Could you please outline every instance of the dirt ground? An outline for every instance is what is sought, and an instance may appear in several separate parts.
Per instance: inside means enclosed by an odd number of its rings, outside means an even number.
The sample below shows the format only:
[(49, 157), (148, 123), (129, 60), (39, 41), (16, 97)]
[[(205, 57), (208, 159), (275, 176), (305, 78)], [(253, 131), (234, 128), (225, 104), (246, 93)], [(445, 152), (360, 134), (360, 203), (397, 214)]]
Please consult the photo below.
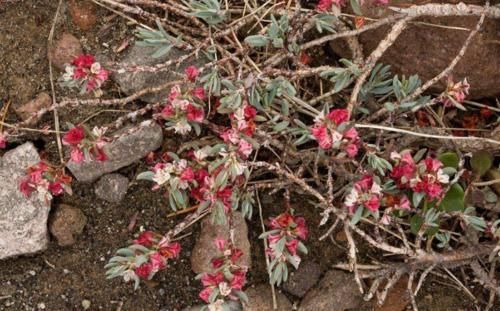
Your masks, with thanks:
[[(23, 257), (0, 261), (0, 310), (82, 310), (82, 299), (91, 301), (90, 310), (181, 310), (186, 306), (199, 304), (198, 293), (201, 288), (190, 268), (189, 257), (198, 229), (194, 227), (192, 234), (181, 241), (183, 251), (180, 259), (172, 262), (170, 268), (160, 274), (152, 281), (135, 291), (130, 284), (125, 284), (120, 280), (105, 280), (104, 265), (115, 250), (126, 245), (140, 226), (165, 233), (178, 220), (165, 217), (170, 211), (161, 194), (152, 192), (146, 182), (133, 182), (123, 203), (111, 204), (95, 198), (93, 185), (74, 183), (74, 196), (65, 196), (53, 202), (53, 206), (64, 203), (80, 208), (88, 218), (86, 228), (75, 245), (67, 248), (59, 247), (53, 240), (46, 251), (33, 257)], [(30, 100), (43, 91), (50, 92), (49, 72), (47, 56), (47, 40), (58, 1), (52, 0), (27, 0), (9, 4), (0, 4), (0, 105), (11, 99), (14, 108)], [(131, 35), (131, 30), (122, 19), (103, 9), (97, 9), (97, 23), (89, 32), (83, 32), (73, 24), (67, 10), (63, 9), (56, 31), (56, 39), (63, 31), (68, 32), (80, 39), (86, 51), (110, 53), (110, 48), (118, 46), (126, 38)], [(422, 310), (474, 310), (472, 301), (459, 291), (432, 280), (427, 283), (417, 300)], [(333, 264), (346, 260), (344, 250), (331, 244), (328, 240), (319, 243), (318, 238), (324, 231), (312, 223), (307, 260), (319, 262), (324, 272)], [(262, 243), (258, 238), (261, 228), (257, 216), (249, 223), (250, 240), (252, 244), (253, 264), (249, 277), (249, 285), (267, 282)], [(57, 159), (57, 151), (52, 137), (35, 135), (20, 137), (18, 141), (34, 140), (37, 146), (51, 159)], [(77, 123), (96, 112), (92, 109), (80, 109), (76, 111), (61, 111), (61, 122)], [(281, 209), (279, 198), (263, 198), (264, 218)], [(119, 171), (131, 179), (146, 167), (143, 162)], [(300, 212), (309, 220), (319, 221), (312, 205), (300, 204), (309, 207)], [(94, 124), (114, 119), (116, 115), (107, 113), (93, 119)], [(139, 216), (134, 232), (127, 231), (131, 217), (138, 212)], [(52, 116), (46, 116), (38, 126), (52, 123)], [(77, 94), (67, 93), (58, 88), (57, 96), (74, 96)], [(16, 122), (15, 113), (9, 113), (7, 121)], [(111, 84), (105, 91), (117, 92), (116, 87)], [(487, 297), (478, 288), (477, 297)]]

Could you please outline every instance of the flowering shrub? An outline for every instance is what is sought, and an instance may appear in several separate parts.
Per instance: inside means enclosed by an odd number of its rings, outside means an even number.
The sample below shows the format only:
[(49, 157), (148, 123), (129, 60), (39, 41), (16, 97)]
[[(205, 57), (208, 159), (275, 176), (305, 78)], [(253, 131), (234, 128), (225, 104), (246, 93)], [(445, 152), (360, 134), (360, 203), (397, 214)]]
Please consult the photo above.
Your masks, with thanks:
[(87, 130), (84, 126), (74, 126), (63, 136), (62, 140), (63, 144), (70, 147), (70, 160), (76, 163), (79, 163), (85, 160), (89, 161), (94, 159), (98, 161), (105, 161), (107, 158), (103, 148), (110, 140), (104, 136), (107, 129), (95, 127), (92, 131)]
[(37, 164), (28, 168), (27, 171), (27, 175), (20, 180), (19, 187), (20, 191), (27, 197), (31, 196), (33, 192), (36, 192), (39, 198), (48, 202), (52, 197), (61, 195), (65, 192), (69, 194), (72, 194), (71, 184), (72, 178), (64, 173), (63, 169), (53, 167), (43, 161), (42, 161)]
[(237, 262), (243, 254), (241, 250), (236, 248), (230, 243), (222, 238), (216, 238), (214, 242), (221, 255), (211, 260), (213, 272), (209, 273), (203, 273), (198, 275), (196, 279), (200, 279), (205, 288), (200, 292), (199, 297), (206, 303), (209, 310), (224, 310), (225, 303), (229, 300), (240, 300), (244, 302), (248, 302), (248, 298), (242, 290), (246, 280), (247, 267), (238, 265)]
[(83, 54), (74, 59), (72, 63), (66, 66), (65, 72), (61, 79), (61, 85), (67, 87), (75, 87), (80, 88), (80, 93), (87, 93), (98, 90), (107, 79), (108, 81), (108, 71), (103, 68), (100, 63), (96, 62), (93, 55)]
[(109, 270), (106, 272), (107, 278), (123, 277), (125, 282), (134, 281), (136, 289), (139, 285), (140, 279), (149, 280), (158, 272), (167, 268), (167, 264), (169, 259), (177, 258), (181, 250), (180, 244), (176, 242), (170, 242), (160, 235), (150, 231), (143, 231), (140, 235), (129, 247), (120, 249), (116, 252), (116, 256), (112, 257), (105, 268)]
[(288, 212), (286, 212), (270, 219), (269, 226), (271, 230), (261, 234), (260, 238), (266, 238), (268, 242), (268, 249), (265, 251), (271, 260), (269, 267), (269, 274), (271, 277), (271, 283), (279, 285), (283, 282), (286, 282), (288, 278), (288, 268), (287, 263), (289, 263), (296, 269), (300, 266), (301, 259), (298, 253), (307, 254), (307, 249), (303, 243), (307, 239), (308, 231), (304, 217), (294, 216)]
[[(180, 244), (172, 241), (185, 229), (203, 217), (210, 217), (214, 223), (231, 225), (236, 210), (250, 219), (256, 201), (262, 211), (269, 212), (253, 196), (260, 191), (284, 192), (285, 208), (267, 222), (268, 231), (260, 236), (267, 245), (265, 253), (271, 284), (279, 286), (288, 279), (289, 265), (297, 269), (308, 252), (305, 244), (308, 236), (306, 221), (289, 208), (290, 198), (298, 192), (301, 202), (309, 202), (319, 210), (320, 219), (306, 219), (309, 224), (330, 225), (320, 240), (331, 235), (340, 223), (347, 237), (349, 263), (337, 265), (352, 270), (361, 292), (368, 287), (367, 298), (376, 295), (381, 300), (401, 275), (409, 274), (409, 284), (420, 274), (419, 285), (427, 273), (420, 272), (479, 260), (486, 267), (486, 255), (496, 260), (499, 251), (500, 223), (496, 214), (498, 197), (482, 180), (497, 163), (489, 150), (498, 146), (498, 140), (482, 137), (463, 137), (448, 135), (449, 126), (459, 123), (463, 135), (472, 135), (470, 130), (495, 119), (498, 110), (476, 102), (463, 118), (456, 108), (465, 110), (470, 87), (466, 79), (460, 82), (449, 80), (446, 90), (438, 96), (422, 95), (429, 87), (415, 75), (407, 77), (392, 74), (389, 67), (378, 62), (412, 18), (437, 12), (444, 15), (451, 5), (423, 14), (425, 9), (439, 4), (398, 9), (398, 15), (373, 21), (361, 13), (362, 0), (335, 0), (305, 1), (296, 7), (264, 2), (261, 8), (230, 9), (219, 0), (194, 0), (182, 6), (164, 5), (164, 9), (193, 28), (186, 37), (169, 34), (174, 24), (154, 19), (158, 28), (139, 27), (137, 44), (156, 48), (151, 57), (165, 56), (174, 48), (184, 50), (186, 54), (155, 65), (118, 68), (120, 72), (151, 72), (185, 68), (176, 81), (160, 86), (149, 86), (144, 92), (170, 90), (160, 102), (148, 104), (116, 121), (114, 128), (122, 127), (124, 120), (135, 122), (138, 116), (149, 117), (148, 113), (182, 144), (146, 157), (148, 169), (137, 176), (163, 195), (176, 216), (187, 215), (165, 234), (145, 231), (126, 248), (119, 249), (106, 266), (108, 278), (121, 277), (139, 286), (140, 280), (150, 280), (180, 254)], [(236, 263), (243, 253), (230, 242), (218, 238), (215, 242), (220, 255), (212, 259), (212, 271), (198, 275), (203, 287), (199, 296), (209, 310), (224, 310), (229, 300), (247, 301), (243, 292), (248, 270)], [(327, 61), (313, 57), (321, 45), (335, 38), (348, 38), (387, 23), (394, 25), (379, 46), (368, 56), (355, 40), (348, 41), (354, 60)], [(106, 161), (104, 147), (110, 140), (104, 136), (106, 129), (74, 126), (63, 136), (63, 143), (70, 148), (70, 161)], [(109, 75), (90, 55), (81, 55), (69, 65), (63, 77), (65, 85), (81, 87), (84, 92), (98, 91)], [(69, 182), (48, 167), (38, 166), (31, 171), (20, 189), (27, 195), (36, 190), (42, 195), (57, 195)], [(378, 270), (359, 275), (372, 257), (358, 256), (360, 240), (382, 255), (370, 267)], [(207, 58), (205, 65), (198, 67), (185, 65), (201, 53)], [(486, 10), (462, 8), (452, 14), (483, 14)], [(116, 104), (115, 99), (85, 101), (97, 105)], [(0, 148), (5, 148), (8, 131), (0, 133)], [(247, 26), (256, 19), (263, 25), (259, 31)], [(371, 0), (374, 5), (387, 5), (388, 0)], [(349, 4), (354, 14), (339, 14)], [(364, 277), (375, 278), (369, 287), (365, 283)], [(140, 14), (145, 21), (156, 14)], [(143, 95), (141, 90), (124, 101)], [(437, 139), (443, 144), (430, 144)]]

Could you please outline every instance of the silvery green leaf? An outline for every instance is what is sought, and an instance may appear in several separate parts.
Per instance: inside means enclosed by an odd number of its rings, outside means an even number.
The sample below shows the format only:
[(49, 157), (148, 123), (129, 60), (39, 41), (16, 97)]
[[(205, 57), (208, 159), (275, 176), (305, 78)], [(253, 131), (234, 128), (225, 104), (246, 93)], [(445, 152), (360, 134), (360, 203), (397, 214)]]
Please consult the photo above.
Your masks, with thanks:
[(155, 174), (155, 173), (150, 171), (146, 171), (144, 172), (140, 172), (142, 173), (138, 174), (136, 179), (139, 180), (145, 180), (152, 181)]
[(246, 37), (244, 41), (249, 45), (253, 47), (263, 47), (268, 45), (269, 43), (269, 38), (265, 37), (267, 36), (259, 35), (254, 35)]

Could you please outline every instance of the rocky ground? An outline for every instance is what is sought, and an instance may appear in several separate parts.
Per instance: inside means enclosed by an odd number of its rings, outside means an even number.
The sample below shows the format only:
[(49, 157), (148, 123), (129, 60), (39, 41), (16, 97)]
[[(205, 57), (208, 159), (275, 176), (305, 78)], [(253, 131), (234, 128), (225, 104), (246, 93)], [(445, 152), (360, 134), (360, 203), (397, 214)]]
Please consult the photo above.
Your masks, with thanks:
[[(18, 192), (17, 184), (25, 168), (39, 160), (40, 156), (57, 161), (57, 149), (53, 137), (36, 134), (19, 137), (19, 143), (0, 155), (0, 310), (185, 310), (198, 310), (200, 284), (194, 280), (195, 274), (206, 270), (207, 262), (215, 250), (211, 243), (214, 236), (228, 235), (228, 227), (211, 225), (207, 219), (194, 226), (182, 240), (183, 251), (180, 259), (172, 262), (168, 269), (136, 290), (119, 280), (105, 280), (104, 266), (114, 250), (124, 246), (143, 228), (165, 232), (179, 220), (168, 216), (171, 212), (161, 194), (151, 191), (147, 183), (136, 181), (136, 175), (147, 167), (141, 159), (151, 151), (170, 150), (177, 142), (164, 134), (158, 124), (144, 123), (127, 128), (127, 134), (106, 147), (110, 160), (106, 162), (67, 166), (76, 180), (73, 186), (74, 194), (47, 202), (35, 196), (28, 200)], [(86, 1), (65, 1), (57, 27), (54, 49), (47, 49), (47, 39), (58, 1), (40, 0), (27, 0), (0, 6), (0, 106), (11, 100), (12, 108), (7, 116), (9, 122), (28, 118), (34, 112), (51, 104), (47, 54), (58, 69), (82, 51), (95, 53), (104, 61), (111, 59), (127, 63), (152, 65), (165, 59), (150, 60), (148, 50), (134, 46), (132, 30), (122, 18)], [(297, 271), (292, 274), (288, 282), (275, 291), (279, 310), (368, 310), (403, 311), (409, 303), (403, 279), (390, 293), (384, 306), (376, 306), (371, 302), (364, 302), (351, 275), (343, 271), (331, 269), (333, 264), (345, 261), (346, 238), (339, 232), (332, 241), (317, 241), (322, 232), (313, 224), (309, 245), (310, 253)], [(258, 216), (249, 221), (239, 217), (236, 241), (247, 256), (241, 259), (251, 267), (247, 293), (251, 302), (249, 306), (233, 305), (231, 310), (272, 310), (272, 295), (267, 280), (262, 241), (258, 239), (261, 228)], [(474, 303), (448, 281), (431, 277), (417, 298), (421, 310), (473, 310)], [(167, 72), (164, 76), (130, 76), (116, 75), (106, 90), (109, 94), (129, 94), (150, 84), (170, 79)], [(119, 111), (101, 111), (91, 107), (83, 107), (77, 110), (60, 111), (61, 122), (78, 123), (92, 116), (90, 124), (100, 124), (114, 120), (121, 115)], [(274, 197), (263, 195), (262, 200), (264, 218), (268, 217), (279, 210)], [(317, 215), (310, 209), (304, 209), (306, 219), (318, 222)], [(37, 126), (51, 125), (53, 121), (51, 116), (45, 116)], [(57, 97), (78, 95), (57, 88)], [(146, 97), (136, 107), (143, 102), (154, 102), (156, 98)], [(375, 258), (379, 255), (366, 253), (367, 258)], [(477, 297), (482, 296), (481, 289), (477, 288)], [(305, 206), (308, 202), (293, 202)]]

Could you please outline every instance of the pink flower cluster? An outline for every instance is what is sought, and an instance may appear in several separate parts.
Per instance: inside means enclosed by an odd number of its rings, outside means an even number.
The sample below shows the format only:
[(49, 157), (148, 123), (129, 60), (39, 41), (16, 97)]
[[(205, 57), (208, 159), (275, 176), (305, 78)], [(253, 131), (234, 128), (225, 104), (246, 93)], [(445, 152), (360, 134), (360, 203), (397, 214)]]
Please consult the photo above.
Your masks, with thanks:
[(445, 107), (457, 106), (457, 104), (462, 104), (466, 97), (469, 93), (470, 86), (466, 78), (462, 81), (456, 83), (450, 78), (447, 84), (447, 88), (444, 95), (441, 96), (440, 99), (443, 103)]
[(203, 88), (196, 88), (191, 95), (183, 95), (179, 85), (172, 87), (167, 101), (159, 116), (163, 119), (167, 121), (167, 125), (172, 127), (176, 133), (179, 133), (183, 135), (191, 131), (193, 123), (202, 123), (205, 117), (203, 108), (193, 102), (193, 96), (199, 100), (205, 100), (205, 94)]
[(210, 174), (204, 169), (200, 169), (195, 172), (195, 178), (197, 186), (192, 188), (191, 193), (190, 191), (191, 196), (197, 200), (199, 204), (207, 204), (210, 208), (216, 205), (222, 205), (226, 214), (231, 210), (232, 204), (233, 187), (231, 185), (219, 186), (216, 183), (216, 176), (220, 173), (220, 169), (216, 170)]
[(71, 184), (72, 178), (64, 173), (63, 169), (57, 169), (49, 166), (44, 162), (42, 161), (37, 164), (27, 169), (27, 176), (21, 179), (19, 186), (20, 191), (27, 197), (30, 197), (33, 192), (37, 191), (41, 198), (47, 200), (51, 198), (51, 196), (57, 196), (63, 194), (65, 191), (71, 193)]
[(236, 146), (237, 152), (242, 159), (246, 160), (253, 150), (253, 146), (241, 135), (252, 137), (254, 134), (256, 126), (254, 120), (257, 113), (256, 109), (246, 102), (244, 102), (242, 106), (233, 113), (230, 116), (232, 128), (224, 130), (220, 135), (226, 144)]
[[(203, 273), (201, 276), (201, 281), (204, 287), (199, 296), (203, 301), (213, 307), (222, 305), (227, 299), (234, 300), (240, 299), (239, 291), (241, 292), (246, 281), (247, 267), (239, 265), (238, 261), (244, 253), (241, 250), (235, 247), (222, 238), (218, 237), (214, 242), (218, 250), (222, 255), (211, 260), (212, 266), (214, 273)], [(218, 291), (215, 296), (214, 291)]]
[(372, 175), (364, 174), (360, 180), (354, 183), (353, 187), (350, 192), (346, 197), (344, 204), (349, 210), (352, 214), (358, 207), (358, 206), (362, 206), (373, 212), (377, 211), (380, 207), (380, 203), (382, 196), (382, 189), (378, 183), (374, 179)]
[(344, 150), (349, 157), (355, 157), (359, 151), (360, 139), (357, 131), (354, 127), (348, 128), (346, 123), (349, 119), (349, 114), (347, 109), (334, 109), (328, 113), (325, 118), (324, 112), (321, 112), (315, 119), (315, 125), (311, 128), (311, 132), (321, 148), (327, 150), (332, 148), (337, 149)]
[(109, 140), (103, 136), (107, 128), (94, 128), (91, 133), (87, 133), (85, 129), (81, 126), (75, 126), (68, 131), (63, 137), (62, 140), (63, 144), (68, 146), (71, 148), (70, 155), (70, 160), (76, 163), (80, 163), (85, 160), (87, 154), (90, 158), (99, 161), (106, 161), (107, 157), (103, 148)]
[(86, 54), (82, 54), (73, 60), (72, 64), (66, 67), (66, 72), (63, 76), (63, 80), (67, 82), (75, 81), (82, 86), (82, 91), (89, 92), (100, 88), (104, 82), (108, 79), (109, 74), (108, 71), (101, 67), (100, 63), (96, 62), (94, 56)]
[(297, 249), (300, 244), (307, 239), (308, 229), (304, 218), (292, 215), (288, 212), (286, 212), (270, 219), (269, 227), (273, 233), (268, 235), (267, 238), (269, 245), (269, 249), (265, 251), (272, 259), (276, 258), (280, 258), (281, 261), (287, 261), (287, 253), (279, 253), (277, 246), (280, 240), (285, 239), (285, 247), (284, 252), (287, 251), (296, 262), (300, 262), (300, 258), (297, 254)]
[(168, 182), (170, 186), (176, 185), (175, 189), (176, 188), (184, 190), (189, 188), (189, 183), (194, 181), (195, 175), (193, 170), (185, 159), (181, 159), (179, 160), (175, 160), (170, 163), (166, 163), (162, 162), (156, 164), (152, 169), (154, 173), (153, 180), (157, 184), (153, 187), (153, 191), (157, 189), (161, 186)]
[(140, 278), (149, 280), (159, 271), (166, 268), (168, 259), (178, 258), (181, 248), (180, 243), (171, 243), (166, 239), (155, 233), (150, 231), (144, 231), (134, 242), (134, 244), (141, 245), (152, 250), (147, 255), (148, 261), (135, 267), (134, 272)]
[(441, 198), (444, 194), (444, 189), (443, 184), (447, 184), (449, 181), (449, 176), (443, 173), (442, 168), (443, 164), (438, 160), (428, 157), (416, 164), (411, 156), (410, 152), (404, 152), (401, 154), (393, 152), (390, 157), (397, 162), (391, 171), (390, 176), (395, 182), (400, 189), (410, 189), (415, 192), (424, 193), (430, 201)]

